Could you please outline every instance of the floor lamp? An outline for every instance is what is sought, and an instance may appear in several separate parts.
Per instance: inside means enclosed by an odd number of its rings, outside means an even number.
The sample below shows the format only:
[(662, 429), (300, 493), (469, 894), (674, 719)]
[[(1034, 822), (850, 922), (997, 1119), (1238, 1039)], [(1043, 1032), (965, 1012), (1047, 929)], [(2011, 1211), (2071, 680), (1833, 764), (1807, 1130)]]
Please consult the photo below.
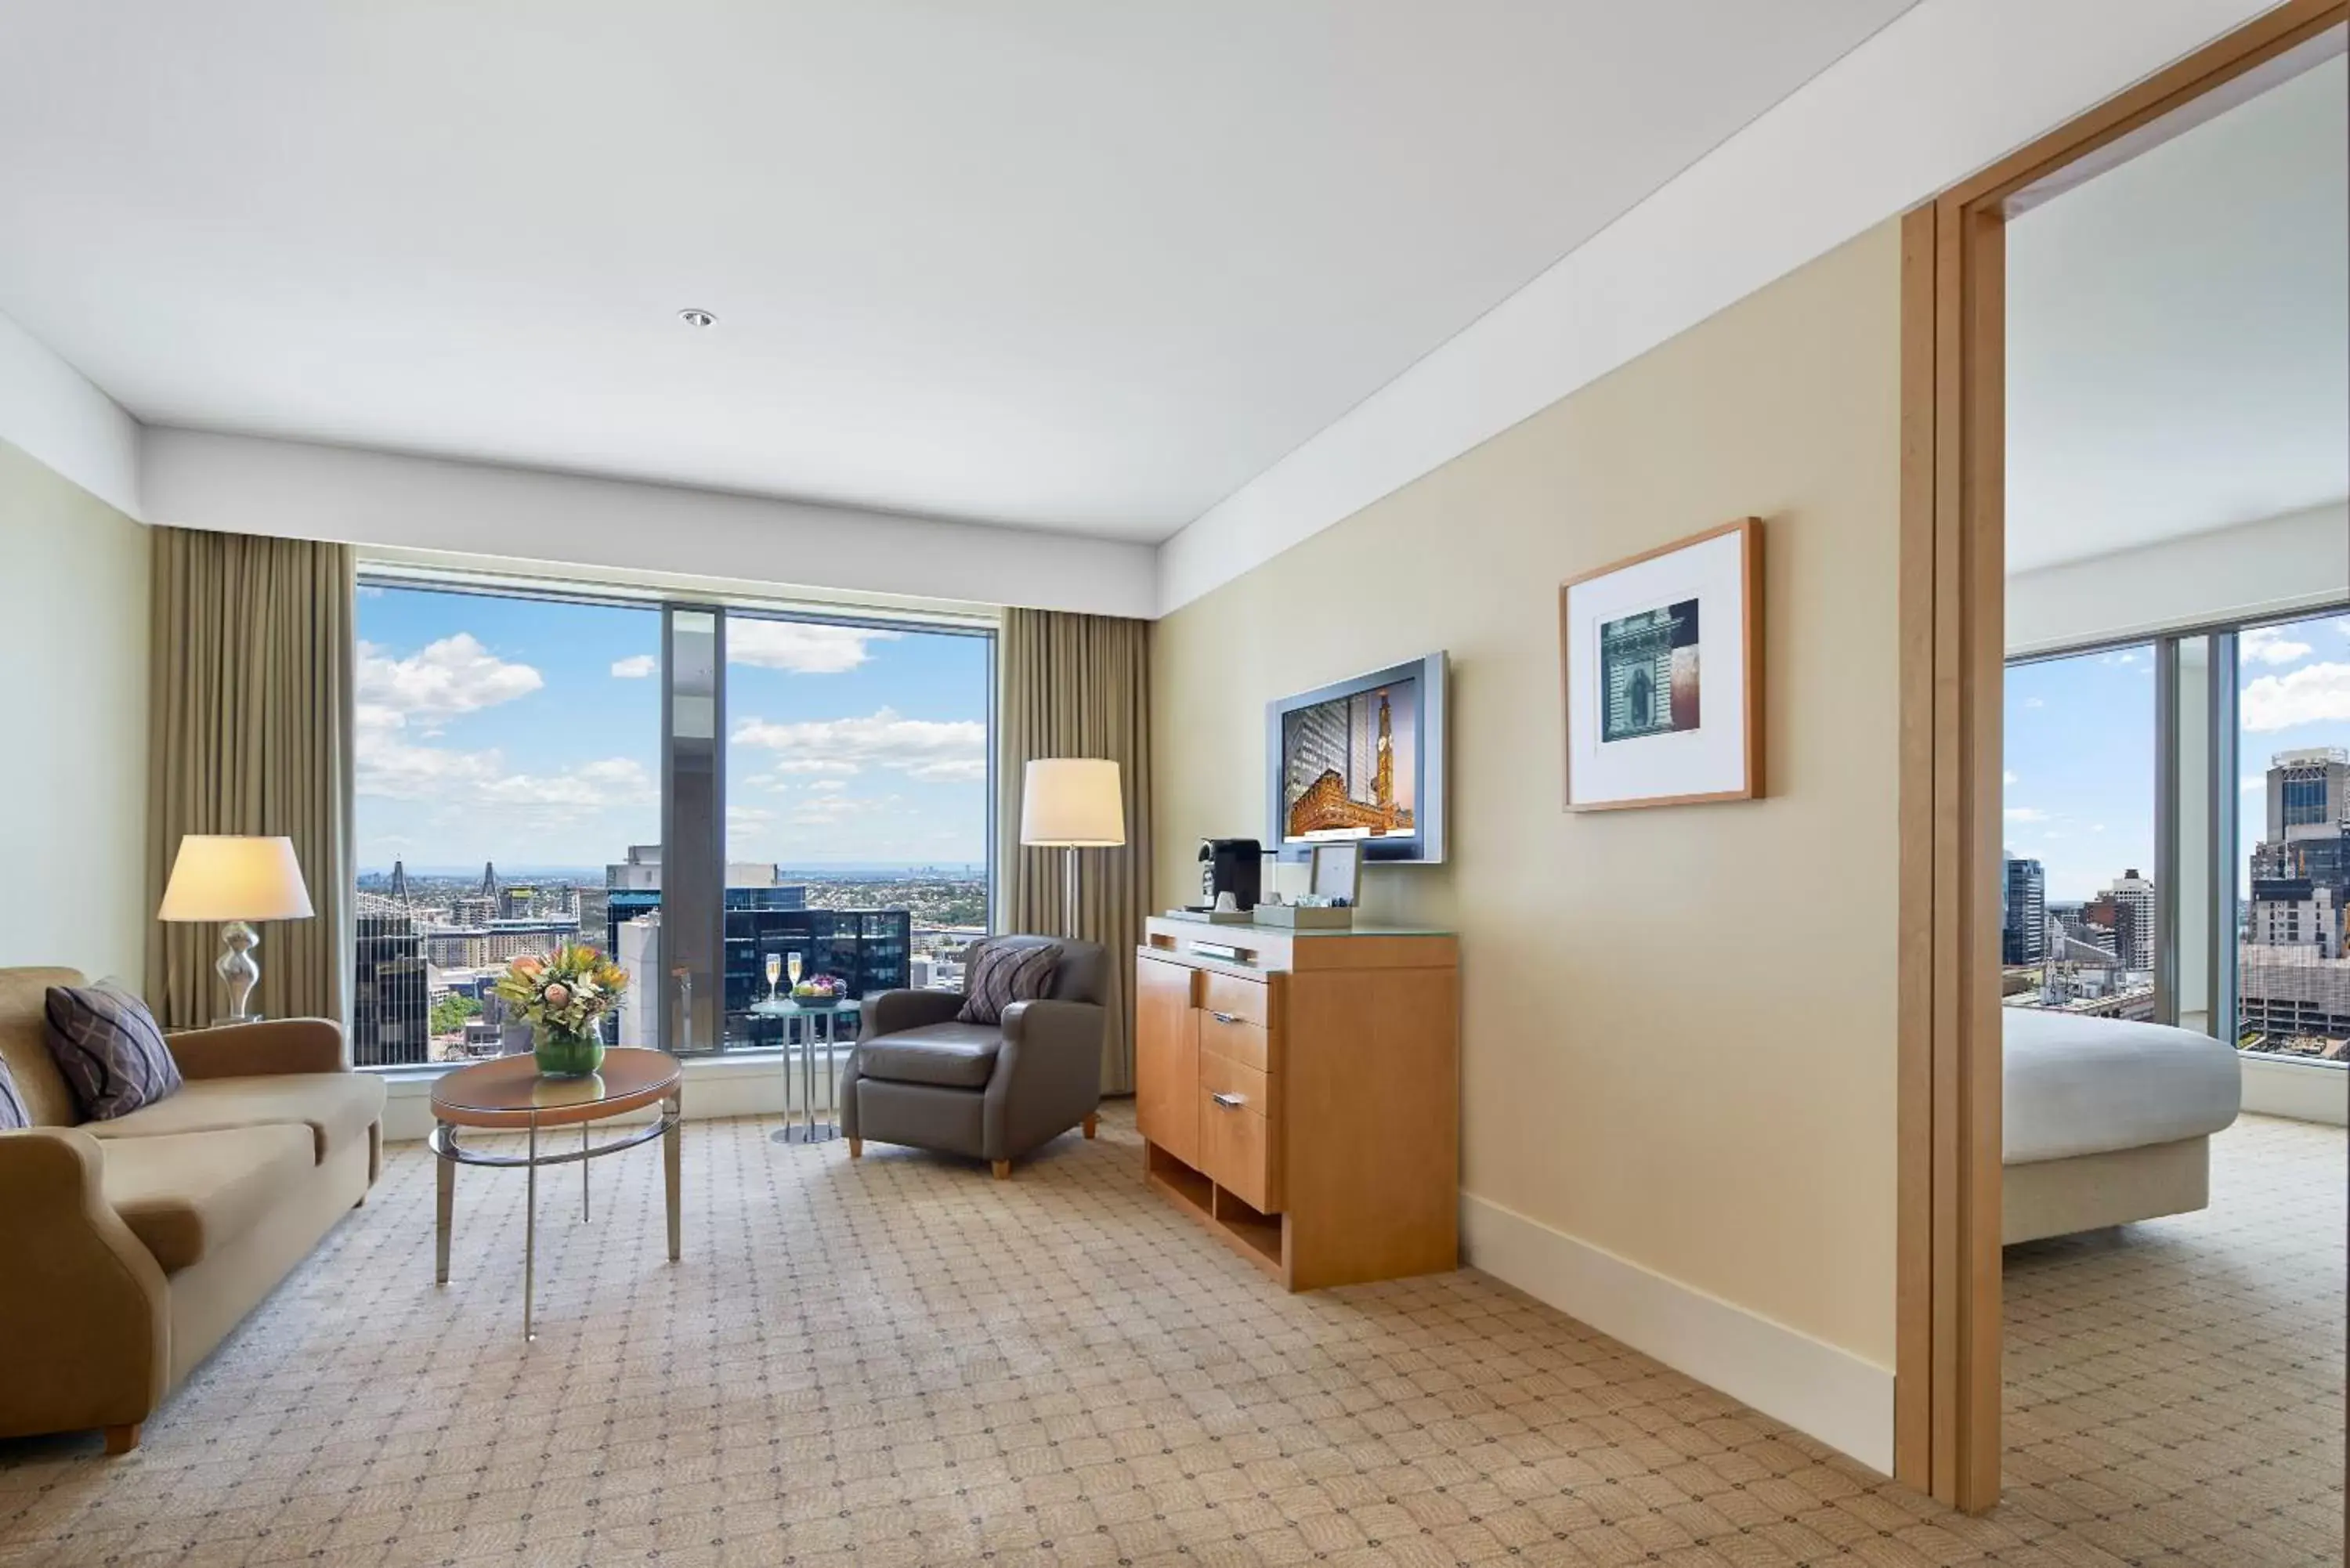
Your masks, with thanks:
[(1021, 839), (1022, 846), (1064, 849), (1064, 934), (1073, 940), (1078, 938), (1078, 854), (1085, 847), (1120, 847), (1126, 843), (1123, 802), (1118, 765), (1115, 761), (1086, 758), (1045, 758), (1027, 761), (1024, 767)]

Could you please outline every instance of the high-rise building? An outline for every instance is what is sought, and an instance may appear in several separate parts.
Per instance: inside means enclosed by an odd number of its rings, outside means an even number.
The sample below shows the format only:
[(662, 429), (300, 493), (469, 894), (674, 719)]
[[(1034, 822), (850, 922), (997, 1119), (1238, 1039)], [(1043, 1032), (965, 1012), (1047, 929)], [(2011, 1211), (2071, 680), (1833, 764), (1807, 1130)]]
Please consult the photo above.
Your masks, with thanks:
[(406, 913), (358, 915), (357, 952), (353, 997), (353, 1061), (361, 1066), (421, 1064), (429, 1058), (428, 969), (412, 916)]
[(2005, 859), (2002, 889), (2002, 962), (2011, 966), (2041, 963), (2046, 953), (2047, 913), (2044, 897), (2045, 877), (2043, 864), (2035, 859), (2010, 857)]
[(2303, 878), (2255, 879), (2247, 920), (2247, 940), (2252, 947), (2306, 950), (2307, 957), (2331, 960), (2344, 957), (2343, 912), (2330, 887)]
[(2151, 971), (2154, 965), (2155, 934), (2155, 884), (2130, 867), (2100, 895), (2100, 901), (2111, 903), (2116, 957), (2126, 970)]
[(2267, 843), (2289, 843), (2298, 839), (2333, 837), (2350, 819), (2350, 751), (2334, 747), (2295, 749), (2273, 754), (2265, 780)]

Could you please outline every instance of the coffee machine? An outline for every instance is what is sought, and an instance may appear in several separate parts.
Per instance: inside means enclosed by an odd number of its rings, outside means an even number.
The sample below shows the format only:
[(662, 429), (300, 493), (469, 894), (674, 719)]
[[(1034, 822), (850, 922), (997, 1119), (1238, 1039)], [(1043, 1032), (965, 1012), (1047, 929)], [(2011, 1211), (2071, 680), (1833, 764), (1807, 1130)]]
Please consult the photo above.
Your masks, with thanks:
[(1202, 904), (1212, 909), (1217, 904), (1220, 894), (1230, 892), (1239, 910), (1253, 909), (1260, 899), (1262, 852), (1259, 841), (1248, 838), (1213, 838), (1201, 840), (1200, 850)]

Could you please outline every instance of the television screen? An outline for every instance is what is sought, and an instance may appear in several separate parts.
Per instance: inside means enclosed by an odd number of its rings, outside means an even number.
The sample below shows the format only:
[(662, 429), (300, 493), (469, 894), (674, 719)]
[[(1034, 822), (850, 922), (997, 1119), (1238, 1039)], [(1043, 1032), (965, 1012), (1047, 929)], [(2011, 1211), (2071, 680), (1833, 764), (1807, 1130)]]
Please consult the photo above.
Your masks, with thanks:
[(1416, 675), (1291, 709), (1281, 715), (1281, 834), (1284, 844), (1297, 845), (1326, 840), (1409, 838), (1418, 836), (1419, 681)]

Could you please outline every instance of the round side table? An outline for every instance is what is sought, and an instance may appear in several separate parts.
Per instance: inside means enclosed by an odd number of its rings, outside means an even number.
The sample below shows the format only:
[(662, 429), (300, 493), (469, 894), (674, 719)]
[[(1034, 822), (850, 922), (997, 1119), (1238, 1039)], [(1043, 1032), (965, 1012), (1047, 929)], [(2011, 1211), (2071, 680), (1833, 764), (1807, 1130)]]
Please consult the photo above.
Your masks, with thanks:
[[(772, 1143), (783, 1144), (827, 1141), (837, 1136), (837, 1030), (843, 1018), (861, 1015), (861, 1002), (847, 997), (828, 1002), (779, 997), (754, 1002), (749, 1010), (754, 1015), (784, 1019), (784, 1126), (770, 1135)], [(827, 1075), (827, 1103), (833, 1113), (833, 1120), (818, 1123), (815, 1089), (815, 1067), (818, 1044), (823, 1045)], [(792, 1020), (800, 1020), (797, 1062), (801, 1082), (800, 1108), (806, 1115), (805, 1126), (794, 1126), (794, 1050)]]
[[(543, 1076), (530, 1054), (504, 1057), (458, 1069), (435, 1081), (432, 1097), (435, 1126), (428, 1144), (438, 1158), (436, 1285), (448, 1282), (456, 1167), (463, 1165), (525, 1168), (527, 1180), (524, 1293), (525, 1339), (535, 1339), (534, 1311), (536, 1174), (539, 1167), (580, 1162), (583, 1222), (589, 1213), (588, 1160), (660, 1139), (663, 1140), (669, 1257), (674, 1262), (681, 1257), (680, 1170), (681, 1149), (681, 1075), (677, 1059), (662, 1052), (632, 1048), (608, 1049), (598, 1073), (580, 1077)], [(526, 1133), (525, 1155), (493, 1153), (467, 1147), (459, 1139), (459, 1128)], [(652, 1124), (598, 1143), (591, 1142), (591, 1125), (658, 1104), (661, 1113)], [(577, 1148), (542, 1154), (541, 1132), (577, 1125), (581, 1134)]]

